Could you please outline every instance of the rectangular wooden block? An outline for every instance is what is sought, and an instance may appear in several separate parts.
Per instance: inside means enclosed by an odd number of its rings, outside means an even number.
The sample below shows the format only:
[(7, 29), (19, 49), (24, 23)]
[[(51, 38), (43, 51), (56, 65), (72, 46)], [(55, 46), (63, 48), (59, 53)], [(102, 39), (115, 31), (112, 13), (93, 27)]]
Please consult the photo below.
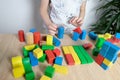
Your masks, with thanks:
[(103, 61), (104, 64), (110, 67), (111, 65), (112, 67), (113, 63), (107, 59), (105, 58)]
[(43, 56), (43, 50), (39, 48), (37, 48), (33, 50), (34, 56), (39, 59), (39, 58)]
[(52, 66), (55, 68), (55, 72), (62, 74), (68, 74), (68, 68), (67, 67), (55, 64)]
[(66, 61), (68, 65), (74, 65), (75, 63), (75, 62), (71, 54), (66, 54), (64, 55), (66, 60)]
[(63, 49), (64, 54), (70, 54), (70, 52), (68, 48), (66, 47), (68, 46), (62, 46), (62, 51)]
[(44, 75), (39, 79), (42, 80), (51, 80), (51, 78), (45, 75)]
[(47, 43), (45, 44), (49, 45), (53, 45), (53, 36), (49, 35), (47, 35)]

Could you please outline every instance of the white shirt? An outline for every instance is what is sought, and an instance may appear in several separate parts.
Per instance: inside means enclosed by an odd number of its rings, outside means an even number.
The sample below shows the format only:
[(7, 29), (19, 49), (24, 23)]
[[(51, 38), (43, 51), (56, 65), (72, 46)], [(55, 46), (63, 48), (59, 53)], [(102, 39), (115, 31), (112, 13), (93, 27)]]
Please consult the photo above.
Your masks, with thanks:
[(80, 7), (82, 3), (82, 1), (86, 1), (84, 0), (51, 0), (51, 6), (50, 13), (50, 17), (53, 22), (54, 23), (58, 25), (59, 27), (61, 25), (65, 27), (65, 32), (67, 33), (71, 33), (72, 31), (75, 27), (76, 26), (74, 26), (68, 22), (72, 17), (77, 16), (78, 17), (80, 13)]

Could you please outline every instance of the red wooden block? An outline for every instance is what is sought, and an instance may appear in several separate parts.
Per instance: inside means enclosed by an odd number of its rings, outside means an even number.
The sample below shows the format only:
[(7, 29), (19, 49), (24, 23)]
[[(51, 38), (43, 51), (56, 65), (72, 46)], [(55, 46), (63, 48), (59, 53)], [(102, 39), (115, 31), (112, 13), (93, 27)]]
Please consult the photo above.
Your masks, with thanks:
[(82, 45), (85, 49), (90, 49), (93, 45), (90, 43), (86, 43)]
[(57, 48), (53, 50), (54, 55), (56, 56), (60, 56), (60, 50)]
[(19, 30), (18, 33), (19, 40), (20, 42), (24, 42), (25, 40), (24, 35), (24, 31), (23, 30)]
[(75, 63), (75, 62), (71, 54), (64, 54), (66, 60), (68, 65), (74, 65)]
[(49, 64), (53, 64), (54, 62), (55, 57), (52, 51), (50, 50), (46, 50), (45, 53), (47, 56), (47, 60)]
[(78, 27), (73, 30), (73, 31), (78, 33), (81, 34), (82, 32), (81, 28), (79, 27)]
[(35, 32), (33, 33), (34, 37), (34, 44), (39, 44), (40, 42), (40, 32)]
[(103, 63), (104, 57), (99, 54), (98, 55), (95, 59), (96, 63), (100, 65)]

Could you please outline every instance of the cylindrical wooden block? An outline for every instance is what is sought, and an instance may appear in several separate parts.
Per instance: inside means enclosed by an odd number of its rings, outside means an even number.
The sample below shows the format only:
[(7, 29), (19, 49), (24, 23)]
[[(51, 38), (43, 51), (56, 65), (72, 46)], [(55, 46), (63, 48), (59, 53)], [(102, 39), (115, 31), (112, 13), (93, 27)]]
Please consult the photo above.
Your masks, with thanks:
[(19, 40), (20, 42), (24, 42), (25, 40), (24, 35), (24, 31), (23, 30), (19, 30), (18, 33)]
[(29, 32), (25, 34), (26, 43), (29, 44), (33, 44), (34, 42), (33, 33)]
[(40, 42), (40, 32), (35, 32), (33, 33), (34, 37), (34, 44), (39, 44)]

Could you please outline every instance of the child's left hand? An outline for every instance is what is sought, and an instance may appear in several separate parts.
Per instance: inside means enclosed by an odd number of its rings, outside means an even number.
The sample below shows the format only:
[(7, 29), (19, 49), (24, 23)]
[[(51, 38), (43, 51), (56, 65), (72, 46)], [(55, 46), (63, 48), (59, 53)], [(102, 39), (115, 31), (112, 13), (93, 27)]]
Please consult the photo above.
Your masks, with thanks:
[(71, 24), (75, 26), (81, 26), (83, 23), (83, 18), (81, 17), (74, 17), (68, 22)]

